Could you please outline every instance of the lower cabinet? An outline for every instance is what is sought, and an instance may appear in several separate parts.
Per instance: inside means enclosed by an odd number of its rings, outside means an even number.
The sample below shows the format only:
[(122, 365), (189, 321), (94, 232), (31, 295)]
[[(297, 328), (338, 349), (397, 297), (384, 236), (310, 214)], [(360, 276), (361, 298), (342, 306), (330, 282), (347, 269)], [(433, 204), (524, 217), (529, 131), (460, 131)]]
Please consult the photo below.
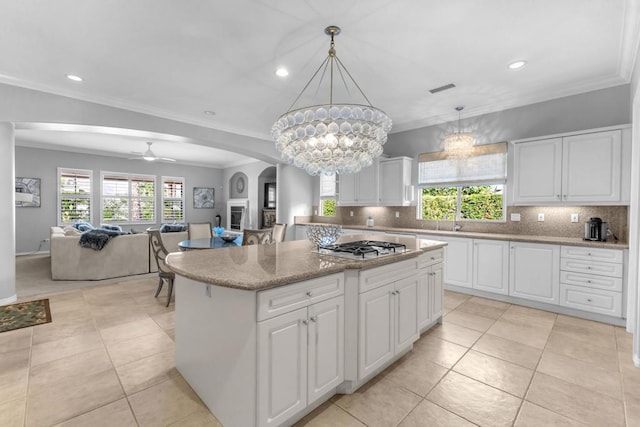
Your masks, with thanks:
[(359, 334), (358, 379), (362, 380), (377, 370), (397, 354), (410, 347), (419, 337), (417, 321), (417, 291), (420, 280), (420, 275), (414, 274), (395, 282), (382, 285), (359, 295)]
[(509, 295), (522, 298), (554, 304), (559, 304), (559, 275), (560, 249), (558, 245), (515, 242), (510, 242), (510, 264)]
[(431, 252), (420, 257), (420, 265), (417, 295), (418, 305), (417, 309), (418, 325), (418, 329), (421, 333), (433, 322), (440, 318), (443, 312), (443, 282), (444, 265), (443, 262), (443, 249), (431, 251)]
[(277, 426), (315, 401), (343, 381), (344, 365), (344, 296), (338, 296), (258, 323), (258, 369), (257, 374), (258, 398), (258, 426)]
[(473, 288), (485, 291), (506, 295), (509, 293), (509, 241), (504, 241), (477, 239), (473, 239)]

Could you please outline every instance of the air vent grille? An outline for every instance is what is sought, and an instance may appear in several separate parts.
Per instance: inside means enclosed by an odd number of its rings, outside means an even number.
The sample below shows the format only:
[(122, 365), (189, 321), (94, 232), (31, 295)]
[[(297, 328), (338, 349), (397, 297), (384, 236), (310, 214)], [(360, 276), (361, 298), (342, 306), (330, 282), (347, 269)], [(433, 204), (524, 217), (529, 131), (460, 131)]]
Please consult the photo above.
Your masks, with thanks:
[(433, 94), (450, 89), (457, 87), (454, 85), (456, 84), (451, 83), (440, 87), (429, 90), (429, 92)]

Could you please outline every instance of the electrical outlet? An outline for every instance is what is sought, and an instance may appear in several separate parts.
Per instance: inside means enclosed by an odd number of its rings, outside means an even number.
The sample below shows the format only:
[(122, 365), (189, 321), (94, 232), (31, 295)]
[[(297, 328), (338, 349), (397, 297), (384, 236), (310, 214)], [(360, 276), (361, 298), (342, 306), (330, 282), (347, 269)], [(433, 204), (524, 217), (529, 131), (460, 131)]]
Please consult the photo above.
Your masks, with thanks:
[(579, 215), (578, 213), (575, 213), (571, 214), (571, 222), (573, 223), (575, 223), (579, 222)]
[(314, 210), (314, 215), (318, 216), (317, 215), (318, 211), (316, 210)]
[(545, 214), (543, 213), (538, 213), (538, 221), (540, 222), (544, 222), (545, 218)]
[(521, 220), (521, 216), (520, 213), (511, 213), (510, 217), (511, 221), (516, 222), (520, 221)]
[(44, 243), (49, 243), (50, 241), (50, 239), (48, 238), (46, 238), (41, 241)]
[(395, 213), (395, 217), (398, 218), (400, 217), (400, 214), (397, 210)]
[(354, 214), (353, 211), (350, 211), (350, 215), (352, 218)]

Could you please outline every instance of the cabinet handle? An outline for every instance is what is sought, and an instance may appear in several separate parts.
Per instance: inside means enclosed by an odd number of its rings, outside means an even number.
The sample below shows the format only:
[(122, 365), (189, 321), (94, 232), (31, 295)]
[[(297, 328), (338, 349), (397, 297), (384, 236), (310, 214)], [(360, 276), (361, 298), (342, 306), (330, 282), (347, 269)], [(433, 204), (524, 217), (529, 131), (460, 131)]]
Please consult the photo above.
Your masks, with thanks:
[(591, 266), (587, 266), (587, 269), (591, 269)]
[(566, 199), (567, 197), (566, 193), (564, 196), (563, 194), (563, 198)]
[(591, 283), (591, 280), (587, 280), (587, 283)]
[(591, 255), (590, 251), (589, 253), (587, 253), (588, 256), (592, 256)]
[(430, 258), (431, 260), (435, 260), (435, 257), (431, 256)]
[(399, 293), (399, 291), (392, 291), (391, 294), (394, 295), (398, 295)]
[(307, 297), (312, 297), (313, 293), (312, 291), (307, 291), (306, 293)]
[(309, 320), (313, 322), (316, 322), (317, 320), (317, 316), (312, 316)]
[(558, 193), (556, 196), (557, 199), (560, 199), (560, 195)]
[(302, 322), (304, 325), (308, 325), (309, 323), (310, 322), (306, 319), (303, 319)]
[(591, 298), (587, 298), (588, 303), (589, 302), (592, 302), (592, 299)]

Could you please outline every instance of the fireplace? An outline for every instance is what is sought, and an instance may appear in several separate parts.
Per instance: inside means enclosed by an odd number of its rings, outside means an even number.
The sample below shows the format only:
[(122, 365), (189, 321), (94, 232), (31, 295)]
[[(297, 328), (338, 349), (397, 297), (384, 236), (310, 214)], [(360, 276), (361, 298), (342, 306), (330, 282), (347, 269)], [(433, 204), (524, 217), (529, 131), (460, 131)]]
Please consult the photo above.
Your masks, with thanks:
[(227, 229), (234, 231), (243, 231), (245, 227), (246, 217), (249, 213), (249, 203), (248, 199), (229, 199), (227, 203)]

